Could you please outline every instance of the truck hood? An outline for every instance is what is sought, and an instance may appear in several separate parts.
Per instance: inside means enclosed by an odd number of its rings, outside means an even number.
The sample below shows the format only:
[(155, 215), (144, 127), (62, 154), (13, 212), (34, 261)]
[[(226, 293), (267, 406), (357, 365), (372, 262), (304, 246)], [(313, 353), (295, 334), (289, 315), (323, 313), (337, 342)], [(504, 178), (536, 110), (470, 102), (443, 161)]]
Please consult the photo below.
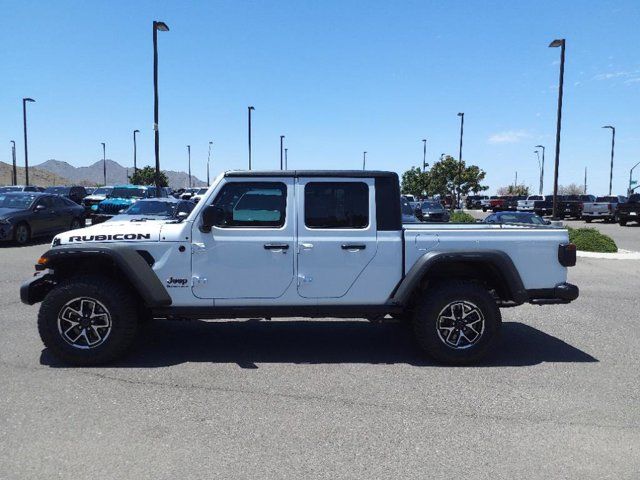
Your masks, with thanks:
[(122, 242), (158, 242), (160, 238), (160, 232), (164, 223), (153, 221), (147, 222), (115, 221), (113, 222), (107, 222), (84, 228), (68, 231), (55, 236), (53, 242), (53, 246), (64, 245), (68, 245)]

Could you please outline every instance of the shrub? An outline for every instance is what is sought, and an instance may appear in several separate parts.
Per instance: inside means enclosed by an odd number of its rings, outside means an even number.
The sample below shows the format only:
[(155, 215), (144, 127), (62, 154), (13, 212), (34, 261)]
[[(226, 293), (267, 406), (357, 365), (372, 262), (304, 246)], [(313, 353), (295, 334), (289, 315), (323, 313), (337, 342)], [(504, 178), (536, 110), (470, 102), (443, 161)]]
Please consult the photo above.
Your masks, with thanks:
[(576, 229), (568, 227), (570, 241), (575, 244), (578, 250), (594, 252), (614, 253), (618, 251), (618, 247), (612, 238), (604, 234), (593, 228), (580, 228)]
[(455, 223), (474, 223), (476, 222), (475, 218), (471, 215), (465, 212), (457, 211), (458, 212), (453, 212), (450, 217), (450, 222)]

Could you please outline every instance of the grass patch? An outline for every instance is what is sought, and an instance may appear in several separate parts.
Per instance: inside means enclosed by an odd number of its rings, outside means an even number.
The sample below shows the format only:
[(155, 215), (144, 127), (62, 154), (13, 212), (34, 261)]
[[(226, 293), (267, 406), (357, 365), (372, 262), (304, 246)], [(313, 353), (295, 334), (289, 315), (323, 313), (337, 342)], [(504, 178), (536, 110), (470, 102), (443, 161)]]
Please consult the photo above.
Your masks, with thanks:
[(474, 217), (466, 212), (456, 211), (457, 212), (453, 212), (450, 216), (450, 222), (455, 223), (476, 223), (476, 221)]
[(593, 228), (574, 228), (568, 227), (569, 235), (569, 240), (576, 245), (577, 249), (583, 251), (593, 252), (614, 253), (618, 251), (618, 248), (614, 240), (610, 237)]

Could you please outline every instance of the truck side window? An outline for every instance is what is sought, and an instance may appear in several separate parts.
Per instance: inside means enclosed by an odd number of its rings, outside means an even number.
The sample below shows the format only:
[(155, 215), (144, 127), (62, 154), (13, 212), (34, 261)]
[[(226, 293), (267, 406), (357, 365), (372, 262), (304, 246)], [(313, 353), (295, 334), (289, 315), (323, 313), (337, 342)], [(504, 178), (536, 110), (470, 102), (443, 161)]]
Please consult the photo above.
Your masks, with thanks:
[(367, 184), (362, 182), (310, 182), (305, 185), (305, 224), (308, 228), (365, 229), (369, 223), (369, 193)]
[(232, 182), (223, 187), (211, 205), (222, 208), (224, 215), (223, 221), (217, 227), (258, 227), (279, 228), (284, 226), (286, 217), (286, 184), (278, 182)]

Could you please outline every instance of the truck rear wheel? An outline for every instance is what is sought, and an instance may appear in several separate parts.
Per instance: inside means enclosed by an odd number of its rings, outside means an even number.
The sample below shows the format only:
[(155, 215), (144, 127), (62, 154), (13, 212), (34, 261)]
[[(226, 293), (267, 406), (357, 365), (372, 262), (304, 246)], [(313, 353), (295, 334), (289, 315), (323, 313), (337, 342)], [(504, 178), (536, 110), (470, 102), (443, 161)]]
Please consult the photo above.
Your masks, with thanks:
[(501, 328), (501, 315), (494, 299), (485, 288), (471, 281), (450, 281), (429, 289), (416, 308), (413, 320), (414, 329), (418, 343), (427, 354), (440, 363), (455, 365), (466, 365), (478, 362), (495, 346)]
[(62, 281), (47, 295), (41, 306), (38, 317), (38, 327), (41, 338), (44, 344), (54, 356), (66, 363), (81, 366), (104, 364), (122, 356), (134, 341), (138, 325), (138, 318), (135, 300), (129, 292), (120, 284), (106, 277), (88, 275), (70, 278)]

